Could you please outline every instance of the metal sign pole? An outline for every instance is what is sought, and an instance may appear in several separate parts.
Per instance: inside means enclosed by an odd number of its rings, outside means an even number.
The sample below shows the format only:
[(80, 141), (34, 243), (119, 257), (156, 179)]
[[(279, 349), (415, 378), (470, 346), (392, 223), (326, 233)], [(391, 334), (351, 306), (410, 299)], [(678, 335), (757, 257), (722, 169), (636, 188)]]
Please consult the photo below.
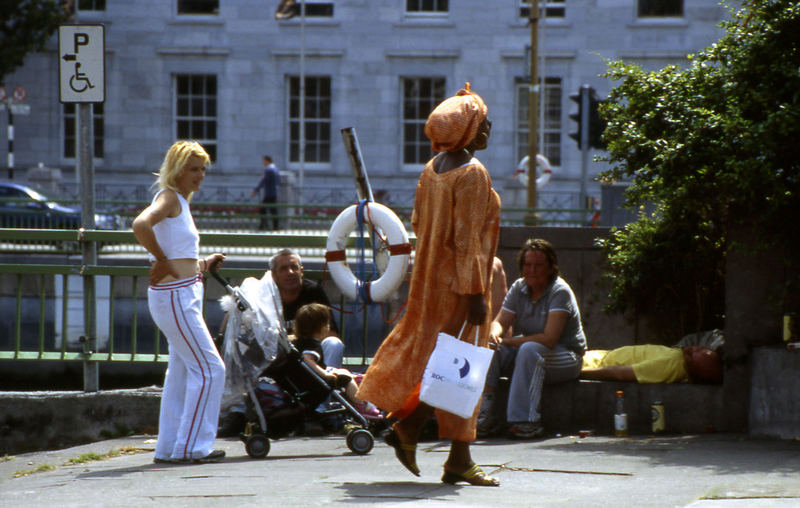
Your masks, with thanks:
[[(76, 103), (77, 115), (77, 126), (76, 175), (80, 175), (79, 180), (82, 206), (81, 217), (82, 230), (93, 230), (95, 226), (95, 208), (93, 150), (94, 143), (93, 122), (93, 103), (102, 103), (105, 99), (105, 68), (104, 64), (105, 42), (103, 25), (60, 25), (59, 30), (59, 78), (61, 103)], [(97, 330), (95, 279), (91, 273), (86, 273), (86, 269), (97, 264), (96, 245), (92, 242), (81, 242), (84, 309), (84, 322), (83, 351), (87, 356), (96, 352)], [(84, 360), (84, 391), (99, 391), (99, 366), (97, 362)]]
[[(81, 176), (80, 180), (81, 200), (82, 204), (81, 223), (83, 229), (92, 231), (95, 227), (95, 204), (94, 181), (93, 148), (94, 138), (93, 134), (92, 103), (82, 103), (77, 105), (78, 109), (78, 134), (79, 148), (77, 152), (79, 172)], [(93, 275), (84, 275), (83, 279), (84, 303), (84, 341), (83, 345), (84, 353), (90, 354), (96, 351), (97, 334), (96, 317), (96, 302), (95, 279)], [(89, 361), (84, 361), (84, 391), (94, 392), (99, 390), (99, 368), (97, 362)], [(96, 243), (92, 242), (81, 242), (82, 254), (82, 263), (84, 267), (97, 265)]]
[(305, 14), (305, 0), (301, 0), (300, 4), (301, 18), (301, 42), (300, 57), (299, 110), (299, 172), (298, 201), (300, 209), (300, 214), (304, 215), (304, 200), (303, 195), (305, 164), (306, 135), (305, 132), (305, 103), (306, 99), (305, 76), (305, 22), (306, 18)]
[(14, 122), (13, 124), (14, 116), (10, 107), (10, 102), (8, 108), (8, 152), (7, 156), (8, 166), (8, 176), (9, 180), (13, 180), (14, 176), (14, 150), (13, 146), (14, 138)]

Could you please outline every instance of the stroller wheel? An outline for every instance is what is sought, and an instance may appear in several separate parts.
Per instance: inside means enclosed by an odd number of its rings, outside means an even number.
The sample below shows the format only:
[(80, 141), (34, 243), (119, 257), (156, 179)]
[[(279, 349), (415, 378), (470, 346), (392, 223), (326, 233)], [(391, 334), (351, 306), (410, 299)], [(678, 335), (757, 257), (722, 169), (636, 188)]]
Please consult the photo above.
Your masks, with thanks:
[(266, 457), (270, 450), (270, 444), (269, 440), (265, 435), (256, 433), (258, 434), (253, 434), (247, 437), (245, 444), (245, 448), (248, 455), (252, 458), (256, 458), (258, 459)]
[(354, 453), (361, 455), (367, 454), (372, 450), (374, 443), (374, 439), (371, 433), (367, 429), (361, 428), (350, 430), (346, 437), (346, 443), (349, 449)]

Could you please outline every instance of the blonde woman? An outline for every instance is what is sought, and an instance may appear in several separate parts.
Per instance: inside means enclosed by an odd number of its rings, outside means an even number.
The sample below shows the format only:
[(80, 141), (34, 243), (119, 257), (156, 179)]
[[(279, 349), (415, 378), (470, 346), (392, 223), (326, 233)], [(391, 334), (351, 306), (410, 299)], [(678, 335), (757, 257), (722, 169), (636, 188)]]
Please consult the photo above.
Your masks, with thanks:
[(222, 261), (225, 255), (218, 253), (199, 259), (199, 235), (189, 209), (192, 194), (198, 190), (205, 176), (209, 155), (197, 142), (177, 141), (168, 151), (161, 166), (155, 186), (159, 188), (150, 205), (133, 220), (132, 229), (139, 243), (148, 251), (151, 264), (148, 295), (149, 310), (155, 323), (166, 337), (169, 345), (169, 360), (161, 402), (158, 439), (153, 462), (188, 463), (218, 462), (224, 458), (224, 451), (213, 449), (217, 428), (220, 404), (225, 378), (225, 368), (202, 316), (203, 286), (201, 273), (217, 260)]

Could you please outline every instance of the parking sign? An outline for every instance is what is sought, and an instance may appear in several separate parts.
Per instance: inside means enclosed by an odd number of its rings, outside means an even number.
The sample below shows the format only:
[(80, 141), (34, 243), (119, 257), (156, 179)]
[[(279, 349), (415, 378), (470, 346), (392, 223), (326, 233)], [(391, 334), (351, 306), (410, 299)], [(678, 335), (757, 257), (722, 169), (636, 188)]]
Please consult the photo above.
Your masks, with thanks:
[(60, 100), (64, 103), (100, 103), (105, 101), (105, 77), (104, 62), (105, 46), (103, 25), (60, 25), (59, 30), (59, 58)]

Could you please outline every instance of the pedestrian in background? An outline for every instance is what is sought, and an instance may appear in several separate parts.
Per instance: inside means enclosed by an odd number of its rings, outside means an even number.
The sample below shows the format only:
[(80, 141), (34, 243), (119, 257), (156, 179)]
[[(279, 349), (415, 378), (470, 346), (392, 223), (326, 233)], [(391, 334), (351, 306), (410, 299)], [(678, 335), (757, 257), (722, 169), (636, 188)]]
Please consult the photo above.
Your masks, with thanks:
[(202, 146), (196, 142), (178, 141), (169, 149), (160, 168), (156, 185), (159, 189), (149, 206), (134, 219), (132, 229), (139, 243), (148, 251), (151, 264), (148, 294), (148, 304), (152, 319), (166, 337), (169, 345), (169, 356), (160, 409), (158, 438), (153, 462), (188, 463), (218, 462), (225, 456), (224, 450), (213, 450), (225, 377), (225, 367), (203, 319), (202, 310), (204, 287), (201, 273), (214, 263), (224, 260), (224, 254), (216, 253), (199, 259), (199, 235), (189, 209), (192, 194), (201, 187), (210, 158)]
[(259, 227), (260, 230), (269, 230), (269, 221), (267, 217), (268, 213), (272, 215), (273, 230), (279, 230), (278, 210), (275, 206), (279, 195), (280, 175), (279, 170), (270, 155), (263, 155), (264, 172), (258, 184), (251, 193), (251, 197), (257, 195), (261, 190), (262, 194), (262, 200), (261, 215)]

